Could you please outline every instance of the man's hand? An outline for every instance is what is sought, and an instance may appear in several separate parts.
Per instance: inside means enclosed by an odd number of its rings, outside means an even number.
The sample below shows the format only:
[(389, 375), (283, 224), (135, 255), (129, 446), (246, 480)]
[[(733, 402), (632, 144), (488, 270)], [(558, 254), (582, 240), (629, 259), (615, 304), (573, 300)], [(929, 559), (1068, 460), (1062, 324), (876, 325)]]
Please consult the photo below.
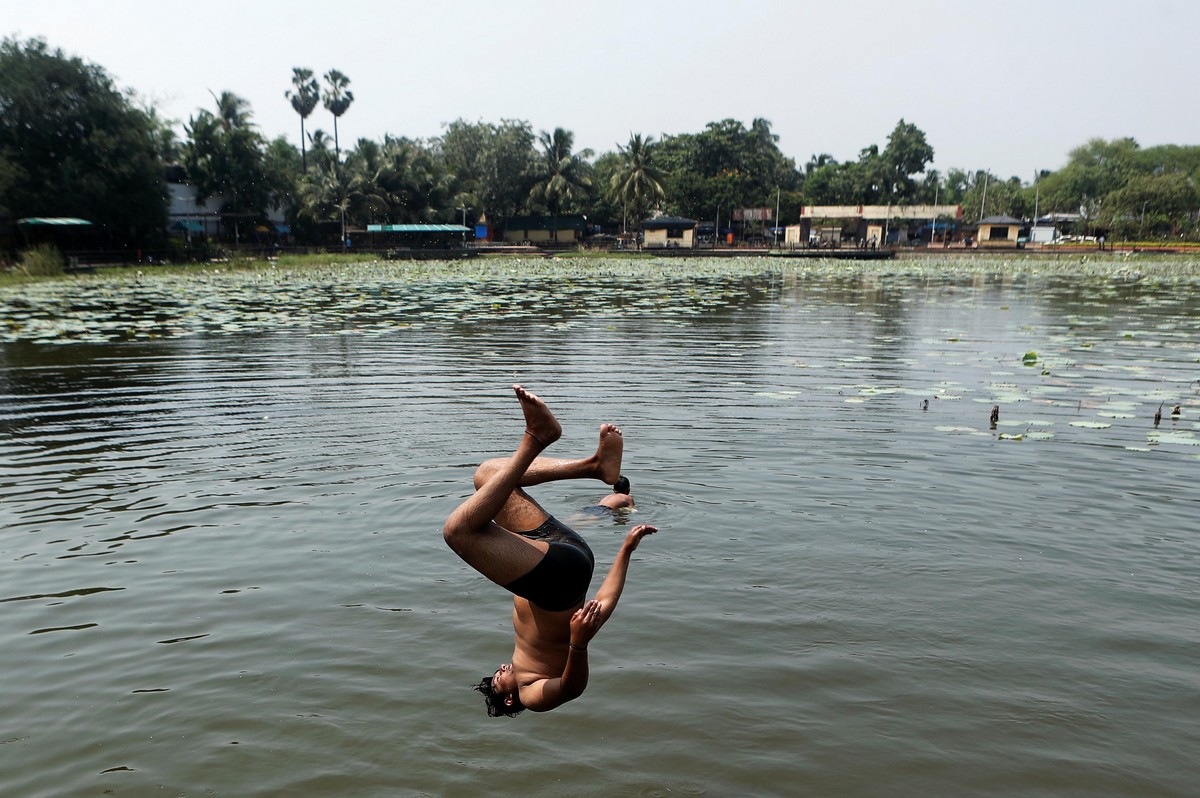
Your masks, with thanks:
[(601, 623), (601, 609), (599, 601), (593, 599), (588, 601), (572, 615), (569, 623), (570, 631), (570, 644), (585, 647), (599, 630)]
[(631, 552), (635, 550), (642, 539), (646, 536), (658, 532), (657, 528), (648, 524), (640, 524), (631, 529), (626, 538), (625, 545)]

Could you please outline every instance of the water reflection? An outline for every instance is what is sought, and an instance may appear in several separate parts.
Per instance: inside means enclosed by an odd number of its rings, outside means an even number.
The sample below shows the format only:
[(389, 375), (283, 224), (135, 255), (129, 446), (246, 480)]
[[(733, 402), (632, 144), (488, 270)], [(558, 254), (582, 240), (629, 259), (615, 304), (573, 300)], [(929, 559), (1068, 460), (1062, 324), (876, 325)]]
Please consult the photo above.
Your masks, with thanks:
[[(190, 791), (235, 795), (481, 794), (501, 771), (513, 793), (554, 796), (582, 747), (593, 770), (580, 794), (633, 794), (656, 790), (792, 794), (800, 781), (816, 794), (989, 792), (1055, 793), (1064, 782), (1092, 794), (1186, 795), (1194, 769), (1176, 754), (1200, 743), (1185, 701), (1195, 677), (1188, 655), (1200, 550), (1195, 534), (1197, 317), (1194, 280), (1118, 287), (1099, 276), (911, 272), (826, 268), (780, 273), (622, 273), (402, 280), (392, 271), (261, 278), (224, 295), (219, 280), (140, 286), (177, 297), (164, 319), (122, 299), (30, 298), (21, 312), (44, 308), (46, 325), (0, 343), (0, 575), (8, 731), (0, 744), (26, 764), (0, 773), (0, 794)], [(512, 449), (507, 383), (528, 380), (551, 398), (564, 423), (563, 454), (592, 447), (599, 420), (622, 423), (638, 512), (585, 530), (600, 560), (612, 556), (625, 523), (655, 522), (665, 530), (640, 551), (623, 605), (595, 651), (593, 682), (578, 709), (499, 729), (486, 723), (466, 686), (480, 666), (510, 651), (503, 593), (461, 565), (443, 545), (438, 528), (482, 458)], [(90, 315), (90, 332), (119, 332), (114, 342), (64, 342), (49, 324), (62, 307)], [(564, 517), (594, 501), (603, 486), (546, 485), (537, 497)], [(1182, 406), (1152, 426), (1155, 407)]]

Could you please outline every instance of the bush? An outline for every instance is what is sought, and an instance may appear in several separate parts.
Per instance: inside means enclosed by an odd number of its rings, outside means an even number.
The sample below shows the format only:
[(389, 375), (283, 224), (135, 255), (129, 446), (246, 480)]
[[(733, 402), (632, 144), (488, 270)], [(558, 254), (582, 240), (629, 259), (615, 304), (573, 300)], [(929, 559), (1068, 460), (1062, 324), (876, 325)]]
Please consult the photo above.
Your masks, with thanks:
[(63, 261), (63, 256), (55, 246), (47, 244), (42, 244), (26, 250), (21, 254), (17, 266), (17, 270), (27, 276), (52, 276), (64, 274)]

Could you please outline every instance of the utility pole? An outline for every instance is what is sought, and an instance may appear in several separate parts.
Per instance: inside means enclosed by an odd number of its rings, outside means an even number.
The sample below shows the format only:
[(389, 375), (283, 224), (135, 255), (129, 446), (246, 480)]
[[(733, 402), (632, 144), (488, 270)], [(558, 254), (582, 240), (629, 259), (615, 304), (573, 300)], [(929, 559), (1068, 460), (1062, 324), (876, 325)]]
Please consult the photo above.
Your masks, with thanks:
[(932, 247), (936, 233), (938, 212), (937, 209), (940, 187), (940, 177), (935, 182), (935, 199), (932, 211), (933, 211), (933, 218), (932, 227), (930, 233), (930, 246)]
[(775, 218), (773, 227), (774, 231), (774, 243), (776, 248), (778, 248), (778, 232), (780, 220), (779, 221), (780, 198), (780, 187), (777, 185), (777, 202), (775, 212)]

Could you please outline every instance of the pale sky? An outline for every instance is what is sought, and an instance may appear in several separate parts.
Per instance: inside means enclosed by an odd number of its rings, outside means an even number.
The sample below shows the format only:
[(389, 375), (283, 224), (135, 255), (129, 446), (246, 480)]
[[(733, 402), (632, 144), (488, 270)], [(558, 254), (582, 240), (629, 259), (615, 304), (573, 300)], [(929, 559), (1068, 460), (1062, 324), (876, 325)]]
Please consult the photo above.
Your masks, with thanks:
[[(261, 132), (299, 143), (299, 119), (284, 96), (296, 65), (321, 74), (334, 67), (349, 75), (355, 101), (338, 123), (342, 145), (388, 133), (417, 139), (437, 136), (448, 121), (528, 120), (536, 131), (563, 127), (574, 132), (577, 149), (613, 150), (635, 132), (654, 136), (701, 131), (709, 121), (769, 119), (783, 152), (802, 166), (816, 152), (851, 161), (869, 144), (882, 146), (900, 118), (921, 127), (935, 151), (934, 168), (990, 169), (999, 176), (1031, 180), (1036, 170), (1062, 168), (1070, 150), (1092, 138), (1134, 137), (1142, 146), (1199, 144), (1200, 4), (1190, 0), (1009, 0), (990, 4), (945, 0), (813, 2), (809, 0), (757, 0), (751, 3), (670, 0), (412, 2), (408, 0), (235, 0), (182, 3), (159, 0), (0, 0), (0, 36), (44, 37), (50, 45), (104, 67), (121, 87), (131, 88), (181, 124), (225, 89), (247, 98)], [(307, 122), (332, 134), (332, 118), (320, 105)]]

